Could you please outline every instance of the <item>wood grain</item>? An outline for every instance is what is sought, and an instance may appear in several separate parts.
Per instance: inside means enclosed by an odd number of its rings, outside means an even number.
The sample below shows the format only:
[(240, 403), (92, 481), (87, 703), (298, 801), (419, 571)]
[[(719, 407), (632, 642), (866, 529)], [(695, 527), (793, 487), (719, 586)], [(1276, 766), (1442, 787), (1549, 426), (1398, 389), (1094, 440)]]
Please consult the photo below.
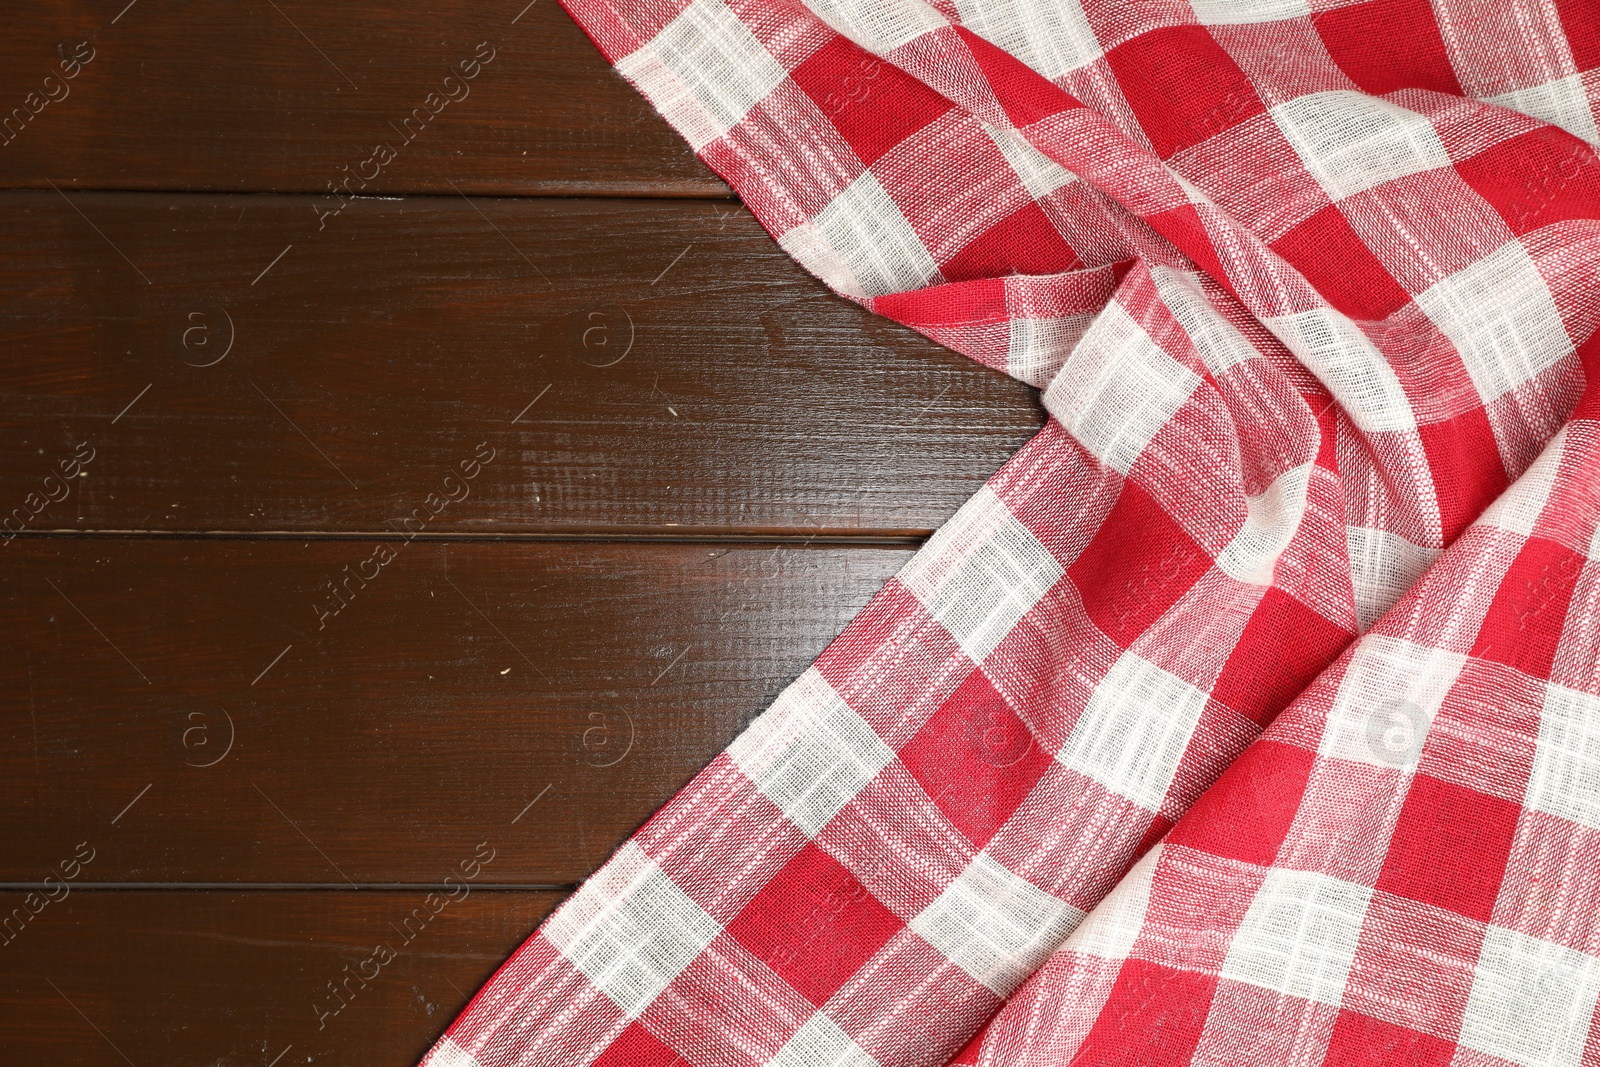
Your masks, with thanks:
[[(1036, 393), (834, 296), (794, 264), (551, 0), (318, 5), (306, 0), (53, 0), (10, 21), (0, 45), (0, 458), (0, 826), (0, 1061), (217, 1067), (409, 1067), (548, 911), (768, 704), (956, 508), (1044, 422)], [(464, 898), (439, 908), (445, 885), (487, 851)], [(382, 945), (394, 953), (376, 978), (359, 979)]]
[(147, 538), (19, 539), (0, 552), (0, 629), (14, 637), (0, 670), (0, 822), (8, 828), (0, 881), (39, 881), (81, 839), (100, 849), (90, 875), (99, 882), (389, 883), (440, 880), (469, 844), (487, 839), (505, 850), (485, 879), (514, 885), (579, 882), (795, 678), (910, 554), (908, 549), (816, 546), (389, 542), (391, 561), (370, 541), (163, 540)]
[(481, 984), (561, 898), (554, 892), (478, 891), (469, 885), (449, 889), (458, 899), (441, 907), (424, 892), (73, 892), (45, 906), (0, 952), (0, 985), (6, 1062), (85, 1067), (180, 1065), (412, 1067)]
[[(0, 193), (0, 343), (12, 356), (0, 370), (0, 519), (27, 508), (8, 529), (95, 531), (388, 531), (410, 515), (482, 441), (498, 454), (469, 497), (428, 522), (431, 533), (546, 534), (585, 532), (922, 535), (938, 525), (1043, 423), (1037, 392), (836, 297), (792, 262), (745, 211), (677, 201), (470, 200), (459, 197), (360, 201), (321, 229), (306, 197)], [(68, 496), (39, 508), (42, 483), (84, 442), (95, 454)]]
[[(731, 192), (603, 58), (556, 2), (441, 0), (423, 4), (321, 4), (306, 0), (236, 0), (224, 5), (198, 0), (144, 0), (112, 23), (122, 2), (61, 1), (32, 7), (9, 23), (0, 40), (0, 116), (24, 109), (0, 134), (0, 187), (130, 189), (325, 192), (354, 173), (351, 189), (380, 194), (402, 192), (729, 197)], [(62, 58), (91, 57), (66, 79)], [(373, 151), (379, 144), (393, 148), (394, 158), (381, 166)], [(478, 63), (476, 77), (461, 79), (461, 62)]]

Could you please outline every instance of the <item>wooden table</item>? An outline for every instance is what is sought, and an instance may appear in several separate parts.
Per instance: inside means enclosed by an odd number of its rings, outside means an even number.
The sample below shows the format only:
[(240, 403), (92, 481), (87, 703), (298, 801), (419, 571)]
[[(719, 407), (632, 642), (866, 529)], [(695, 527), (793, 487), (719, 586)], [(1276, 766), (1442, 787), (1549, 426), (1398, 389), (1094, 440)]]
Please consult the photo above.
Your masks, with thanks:
[(480, 984), (555, 905), (796, 675), (924, 538), (1042, 423), (1035, 393), (835, 297), (797, 267), (550, 1), (313, 4), (308, 0), (57, 0), (15, 18), (0, 42), (0, 344), (0, 624), (6, 637), (0, 664), (0, 1042), (5, 1063), (176, 1065), (411, 1065)]

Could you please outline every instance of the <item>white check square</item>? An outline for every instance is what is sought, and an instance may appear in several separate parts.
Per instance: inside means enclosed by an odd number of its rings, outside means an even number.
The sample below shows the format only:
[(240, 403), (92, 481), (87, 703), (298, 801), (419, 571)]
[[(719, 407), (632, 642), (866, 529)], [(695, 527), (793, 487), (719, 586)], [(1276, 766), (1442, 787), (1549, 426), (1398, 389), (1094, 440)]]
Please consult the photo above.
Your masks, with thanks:
[(1232, 941), (1220, 975), (1281, 993), (1338, 1007), (1357, 948), (1361, 925), (1373, 891), (1317, 872), (1269, 869)]
[(1267, 327), (1328, 387), (1343, 410), (1362, 431), (1373, 432), (1416, 429), (1415, 415), (1394, 368), (1368, 337), (1351, 319), (1330, 308), (1322, 307), (1266, 320)]
[(1361, 631), (1365, 632), (1401, 598), (1442, 553), (1439, 549), (1414, 544), (1393, 533), (1369, 527), (1349, 526), (1346, 530), (1357, 621)]
[(938, 266), (902, 212), (871, 171), (865, 171), (836, 196), (816, 215), (812, 225), (833, 261), (844, 268), (849, 277), (833, 277), (802, 261), (847, 295), (862, 297), (878, 296), (920, 288), (939, 277)]
[(848, 28), (848, 36), (869, 51), (881, 56), (914, 40), (925, 33), (944, 27), (948, 23), (931, 5), (902, 3), (886, 4), (873, 0), (808, 0), (806, 7), (833, 27)]
[(1313, 465), (1308, 463), (1290, 469), (1281, 474), (1260, 494), (1245, 497), (1246, 519), (1232, 540), (1216, 558), (1217, 566), (1222, 572), (1239, 581), (1262, 585), (1271, 584), (1277, 562), (1300, 527), (1300, 521), (1305, 512)]
[(1034, 318), (1019, 315), (1010, 319), (1006, 370), (1011, 376), (1043, 390), (1063, 365), (1092, 322), (1092, 316), (1082, 315), (1048, 318)]
[(1488, 526), (1530, 537), (1538, 527), (1567, 456), (1568, 434), (1564, 425), (1545, 445), (1531, 465), (1520, 474), (1512, 485), (1489, 505), (1475, 522), (1479, 527)]
[(1592, 145), (1600, 141), (1600, 134), (1584, 87), (1582, 74), (1574, 73), (1533, 86), (1513, 90), (1482, 98), (1488, 101), (1511, 109), (1560, 127)]
[(930, 614), (946, 628), (972, 660), (981, 663), (1065, 573), (1060, 563), (1012, 513), (993, 490), (985, 486), (964, 504), (901, 571), (898, 580), (915, 594)]
[(1332, 90), (1300, 96), (1271, 108), (1271, 115), (1310, 173), (1334, 201), (1411, 174), (1450, 165), (1450, 158), (1436, 130), (1426, 117), (1381, 98), (1350, 90)]
[(1078, 0), (956, 0), (956, 6), (965, 28), (1020, 59), (1046, 78), (1054, 80), (1099, 58), (1104, 52)]
[(1600, 993), (1600, 960), (1578, 951), (1491, 924), (1486, 932), (1461, 1026), (1460, 1045), (1526, 1067), (1580, 1067), (1591, 1022)]
[(1208, 699), (1205, 692), (1130, 651), (1122, 654), (1094, 690), (1056, 758), (1065, 765), (1104, 785), (1108, 790), (1154, 812), (1160, 808)]
[(599, 872), (589, 878), (547, 924), (542, 935), (630, 1018), (636, 1018), (718, 934), (721, 927), (673, 881), (636, 843), (628, 841)]
[(1329, 710), (1318, 755), (1381, 767), (1415, 770), (1432, 722), (1464, 666), (1466, 657), (1393, 637), (1369, 635), (1358, 641)]
[(1549, 683), (1541, 714), (1538, 738), (1524, 805), (1529, 809), (1542, 811), (1600, 831), (1600, 697)]
[(419, 1067), (481, 1067), (478, 1060), (468, 1053), (448, 1037), (442, 1037)]
[(785, 815), (812, 838), (894, 758), (893, 753), (866, 721), (852, 710), (813, 666), (801, 675), (728, 748), (729, 757)]
[(980, 853), (929, 906), (911, 920), (910, 927), (968, 974), (1001, 997), (1008, 995), (1072, 930), (1084, 913), (1026, 881), (986, 854)]
[(1480, 396), (1487, 402), (1504, 395), (1572, 353), (1573, 347), (1549, 290), (1521, 241), (1513, 240), (1468, 266), (1438, 282), (1414, 298), (1421, 309), (1457, 348)]
[(1205, 25), (1236, 25), (1262, 23), (1297, 18), (1309, 18), (1311, 12), (1308, 0), (1189, 0), (1199, 22)]
[(819, 1010), (809, 1018), (768, 1063), (768, 1067), (878, 1067), (878, 1061), (858, 1046), (835, 1022)]
[(1145, 924), (1155, 873), (1164, 846), (1158, 843), (1137, 862), (1076, 928), (1066, 942), (1065, 949), (1079, 954), (1112, 961), (1124, 960), (1129, 956)]
[(1107, 465), (1126, 475), (1151, 441), (1190, 397), (1201, 379), (1169, 354), (1114, 300), (1100, 313), (1049, 385), (1043, 404), (1088, 451)]
[(617, 69), (641, 88), (652, 103), (685, 135), (697, 151), (738, 124), (751, 108), (786, 78), (783, 69), (732, 11), (720, 0), (695, 0), (643, 47), (618, 62)]
[(1190, 339), (1200, 357), (1213, 376), (1220, 376), (1234, 366), (1260, 356), (1259, 350), (1232, 325), (1205, 296), (1193, 275), (1166, 267), (1157, 267), (1151, 270), (1152, 280), (1161, 298)]

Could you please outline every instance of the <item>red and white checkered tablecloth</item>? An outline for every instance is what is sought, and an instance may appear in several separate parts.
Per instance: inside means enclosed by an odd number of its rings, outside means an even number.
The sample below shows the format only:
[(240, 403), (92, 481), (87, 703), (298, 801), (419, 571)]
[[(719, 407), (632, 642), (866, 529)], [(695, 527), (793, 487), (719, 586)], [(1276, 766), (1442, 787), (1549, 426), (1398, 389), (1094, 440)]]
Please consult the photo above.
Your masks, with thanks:
[(563, 0), (605, 54), (734, 188), (786, 251), (840, 294), (1040, 388), (1051, 419), (937, 534), (774, 704), (608, 861), (494, 976), (424, 1061), (427, 1067), (901, 1067), (1063, 1065), (1600, 1066), (1600, 387), (1593, 387), (1600, 253), (1600, 10), (1579, 0)]

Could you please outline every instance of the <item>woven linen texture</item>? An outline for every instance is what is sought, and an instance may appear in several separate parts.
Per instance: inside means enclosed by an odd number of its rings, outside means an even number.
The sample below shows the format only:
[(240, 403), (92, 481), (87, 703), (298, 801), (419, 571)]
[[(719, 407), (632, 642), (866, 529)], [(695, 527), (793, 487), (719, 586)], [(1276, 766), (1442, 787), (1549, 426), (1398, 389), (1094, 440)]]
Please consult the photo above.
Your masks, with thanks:
[(776, 702), (589, 879), (494, 976), (427, 1056), (426, 1067), (901, 1067), (1141, 1064), (1594, 1067), (1600, 1057), (1600, 438), (1595, 285), (1600, 259), (1600, 12), (1572, 0), (563, 0), (600, 49), (734, 188), (783, 248), (836, 292), (1039, 389), (1051, 419), (934, 537)]

